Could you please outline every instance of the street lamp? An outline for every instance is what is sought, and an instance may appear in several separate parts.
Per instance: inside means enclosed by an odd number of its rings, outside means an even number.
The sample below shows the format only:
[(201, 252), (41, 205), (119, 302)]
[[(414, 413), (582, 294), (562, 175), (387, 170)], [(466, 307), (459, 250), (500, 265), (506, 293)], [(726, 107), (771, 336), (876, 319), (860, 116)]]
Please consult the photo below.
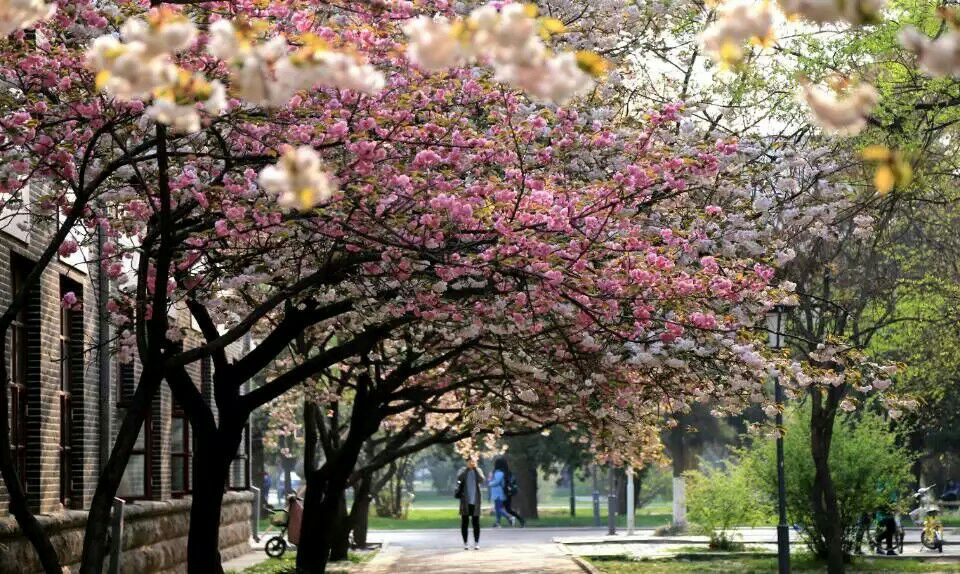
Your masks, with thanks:
[[(778, 560), (778, 574), (789, 574), (789, 530), (786, 517), (786, 493), (785, 488), (783, 440), (781, 431), (783, 424), (782, 410), (783, 398), (782, 389), (778, 377), (774, 375), (775, 401), (777, 406), (776, 423), (778, 430), (778, 435), (776, 440), (777, 458), (778, 499), (779, 520), (777, 530)], [(783, 349), (786, 336), (786, 324), (787, 316), (794, 307), (790, 305), (778, 304), (766, 313), (766, 325), (768, 333), (768, 346), (773, 349)]]

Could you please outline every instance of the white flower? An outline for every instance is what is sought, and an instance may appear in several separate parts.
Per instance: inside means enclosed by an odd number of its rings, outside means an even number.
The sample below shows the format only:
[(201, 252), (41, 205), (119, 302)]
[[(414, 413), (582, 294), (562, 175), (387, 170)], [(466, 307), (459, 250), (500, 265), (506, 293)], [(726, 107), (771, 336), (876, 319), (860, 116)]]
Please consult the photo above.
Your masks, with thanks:
[(889, 387), (892, 383), (892, 381), (888, 379), (876, 379), (872, 382), (872, 386), (878, 390), (882, 391)]
[[(146, 113), (160, 123), (170, 126), (174, 132), (183, 133), (193, 133), (199, 131), (201, 127), (199, 112), (195, 103), (181, 104), (176, 102), (176, 98), (157, 98), (152, 105), (146, 109)], [(204, 108), (210, 115), (219, 115), (226, 106), (226, 92), (224, 87), (219, 81), (210, 82), (210, 96), (203, 102)]]
[(86, 53), (87, 65), (97, 73), (96, 80), (97, 87), (103, 90), (119, 100), (148, 99), (155, 89), (176, 81), (178, 69), (167, 59), (150, 55), (145, 44), (139, 42), (123, 43), (113, 36), (102, 36), (95, 39)]
[[(448, 19), (438, 16), (431, 18), (420, 16), (405, 24), (403, 30), (409, 40), (407, 50), (411, 62), (429, 72), (440, 71), (460, 65), (465, 59), (461, 42), (454, 33), (454, 28)], [(494, 8), (494, 19), (497, 13)]]
[(372, 95), (380, 91), (385, 85), (385, 76), (369, 64), (360, 61), (354, 56), (340, 52), (320, 49), (311, 51), (302, 58), (287, 58), (278, 63), (277, 74), (286, 81), (292, 80), (297, 89), (309, 89), (316, 85), (353, 90)]
[(847, 90), (845, 94), (841, 95), (834, 91), (810, 84), (805, 82), (801, 89), (801, 97), (810, 108), (814, 115), (816, 120), (825, 130), (843, 135), (853, 135), (859, 133), (866, 124), (866, 119), (878, 102), (879, 94), (870, 84), (861, 83)]
[(308, 146), (301, 146), (294, 149), (288, 149), (282, 156), (277, 164), (263, 169), (259, 177), (259, 183), (264, 190), (278, 196), (278, 202), (281, 206), (306, 210), (329, 199), (336, 189), (335, 183), (329, 174), (323, 170), (323, 162), (314, 149)]
[(227, 61), (232, 59), (240, 53), (241, 45), (233, 26), (228, 20), (220, 19), (209, 26), (208, 37), (207, 51), (216, 58)]
[(872, 23), (878, 20), (881, 11), (885, 4), (885, 0), (779, 0), (779, 4), (784, 12), (789, 16), (796, 16), (820, 24), (843, 21), (855, 25)]
[(855, 403), (851, 399), (845, 398), (839, 403), (839, 408), (846, 412), (852, 412), (857, 408)]
[(950, 30), (946, 31), (939, 38), (931, 39), (911, 26), (902, 31), (900, 38), (903, 46), (917, 55), (920, 69), (933, 76), (960, 76), (960, 33)]
[(744, 57), (743, 45), (749, 41), (763, 45), (773, 40), (773, 14), (768, 3), (751, 0), (734, 0), (723, 4), (718, 8), (716, 20), (704, 31), (702, 38), (703, 45), (709, 56), (725, 65), (732, 65), (741, 62)]
[(518, 393), (518, 398), (525, 402), (530, 403), (537, 402), (539, 399), (538, 395), (535, 391), (528, 387), (529, 388), (525, 388)]
[(163, 14), (148, 21), (138, 18), (130, 18), (121, 27), (121, 36), (126, 43), (141, 43), (146, 47), (148, 55), (153, 56), (180, 52), (188, 48), (196, 38), (197, 30), (191, 21), (182, 15), (174, 14)]
[(796, 257), (796, 253), (794, 249), (790, 248), (785, 249), (777, 252), (776, 257), (777, 265), (782, 266), (791, 261)]
[[(490, 63), (498, 80), (523, 90), (535, 98), (561, 104), (592, 87), (594, 83), (593, 76), (601, 73), (604, 67), (602, 59), (595, 55), (566, 52), (555, 54), (549, 51), (540, 36), (540, 25), (527, 5), (519, 3), (506, 4), (499, 12), (493, 5), (485, 5), (474, 10), (465, 22), (454, 22), (442, 17), (429, 18), (421, 16), (411, 21), (403, 28), (408, 38), (408, 56), (413, 63), (427, 71), (439, 71), (479, 59)], [(562, 29), (562, 24), (555, 20), (548, 20), (552, 30)]]
[(780, 412), (777, 406), (773, 404), (768, 404), (763, 407), (763, 410), (766, 415), (771, 418), (775, 417)]
[(6, 37), (18, 30), (28, 28), (39, 21), (49, 18), (55, 12), (56, 6), (46, 4), (43, 0), (0, 0), (0, 37)]

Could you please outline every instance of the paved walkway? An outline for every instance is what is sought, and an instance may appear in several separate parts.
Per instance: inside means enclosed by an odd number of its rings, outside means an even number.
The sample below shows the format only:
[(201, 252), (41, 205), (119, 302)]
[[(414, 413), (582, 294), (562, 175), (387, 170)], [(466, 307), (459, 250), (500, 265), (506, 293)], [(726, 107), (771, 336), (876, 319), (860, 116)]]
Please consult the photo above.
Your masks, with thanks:
[(484, 548), (482, 544), (480, 550), (465, 550), (461, 548), (433, 549), (407, 549), (396, 546), (388, 547), (370, 562), (364, 573), (377, 574), (535, 574), (583, 574), (583, 570), (554, 543), (541, 544), (504, 545)]
[(444, 529), (389, 531), (371, 531), (369, 540), (384, 543), (387, 547), (369, 564), (371, 573), (378, 574), (551, 574), (582, 574), (582, 570), (553, 538), (597, 534), (602, 530), (589, 528), (485, 528), (481, 530), (480, 550), (464, 550), (459, 529)]

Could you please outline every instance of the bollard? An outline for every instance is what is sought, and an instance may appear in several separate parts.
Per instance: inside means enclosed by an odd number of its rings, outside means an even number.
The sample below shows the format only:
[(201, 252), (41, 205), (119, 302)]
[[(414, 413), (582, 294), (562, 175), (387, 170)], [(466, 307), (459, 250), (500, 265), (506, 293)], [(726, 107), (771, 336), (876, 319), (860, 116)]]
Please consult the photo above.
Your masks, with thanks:
[(123, 518), (125, 503), (124, 499), (114, 498), (113, 509), (113, 513), (111, 519), (110, 538), (109, 542), (110, 548), (110, 553), (108, 574), (119, 574), (120, 570), (120, 565), (123, 543)]
[(609, 483), (608, 506), (608, 535), (616, 535), (616, 523), (617, 511), (616, 504), (617, 500), (616, 475), (614, 466), (611, 463), (609, 467)]
[(254, 486), (250, 486), (250, 490), (255, 494), (252, 504), (251, 523), (251, 536), (255, 542), (260, 542), (259, 533), (259, 526), (261, 506), (262, 505), (261, 496), (261, 490)]
[(597, 466), (595, 462), (592, 467), (593, 491), (592, 495), (593, 509), (593, 524), (596, 528), (601, 526), (600, 507), (600, 497), (598, 481)]

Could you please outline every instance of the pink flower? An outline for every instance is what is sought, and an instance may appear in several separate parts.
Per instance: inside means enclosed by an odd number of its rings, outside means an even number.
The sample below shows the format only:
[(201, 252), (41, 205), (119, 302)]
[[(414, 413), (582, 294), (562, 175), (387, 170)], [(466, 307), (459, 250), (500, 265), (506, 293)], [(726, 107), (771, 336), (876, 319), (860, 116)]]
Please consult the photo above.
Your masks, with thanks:
[(68, 291), (63, 297), (61, 303), (62, 307), (68, 309), (75, 309), (79, 307), (79, 303), (78, 299), (76, 295), (73, 291)]
[(441, 160), (440, 156), (432, 150), (422, 150), (415, 156), (412, 166), (417, 169), (428, 168), (438, 164)]
[(77, 242), (71, 239), (67, 239), (59, 246), (58, 250), (58, 254), (62, 257), (66, 257), (71, 255), (75, 253), (79, 250), (79, 246)]

